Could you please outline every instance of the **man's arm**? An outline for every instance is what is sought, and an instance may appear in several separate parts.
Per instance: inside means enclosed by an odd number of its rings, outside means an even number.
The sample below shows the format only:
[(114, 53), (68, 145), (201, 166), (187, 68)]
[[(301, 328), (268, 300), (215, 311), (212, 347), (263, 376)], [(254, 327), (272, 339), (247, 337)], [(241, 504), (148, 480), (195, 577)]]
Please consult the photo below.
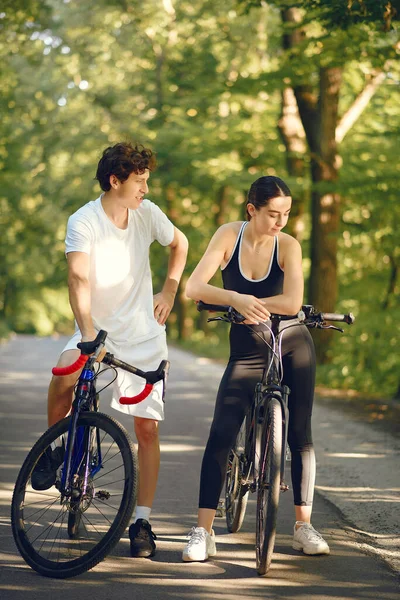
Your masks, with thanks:
[(82, 341), (90, 341), (96, 338), (96, 334), (91, 315), (91, 295), (89, 278), (90, 264), (90, 260), (89, 255), (83, 252), (74, 251), (67, 254), (69, 299), (72, 310), (82, 335)]
[(159, 324), (164, 325), (172, 309), (180, 280), (185, 266), (188, 250), (188, 241), (185, 235), (178, 229), (174, 226), (174, 236), (173, 241), (169, 244), (170, 252), (167, 275), (161, 293), (154, 295), (154, 315)]

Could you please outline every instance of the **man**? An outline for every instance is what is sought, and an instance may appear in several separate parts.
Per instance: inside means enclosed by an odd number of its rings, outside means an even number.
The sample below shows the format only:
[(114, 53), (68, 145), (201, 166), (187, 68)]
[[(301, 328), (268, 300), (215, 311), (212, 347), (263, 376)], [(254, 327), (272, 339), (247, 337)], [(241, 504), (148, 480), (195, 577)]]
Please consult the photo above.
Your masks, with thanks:
[[(103, 192), (97, 200), (87, 203), (69, 218), (66, 239), (66, 253), (68, 265), (68, 280), (70, 304), (76, 320), (76, 332), (62, 352), (57, 366), (62, 367), (72, 364), (80, 354), (77, 343), (94, 339), (101, 328), (108, 332), (106, 349), (123, 360), (144, 370), (154, 370), (167, 355), (165, 324), (173, 305), (179, 282), (185, 265), (188, 247), (187, 239), (155, 204), (144, 198), (148, 191), (148, 179), (155, 166), (155, 158), (150, 149), (125, 143), (119, 143), (104, 150), (97, 169), (96, 177)], [(154, 555), (156, 546), (149, 519), (157, 483), (160, 457), (158, 424), (164, 417), (162, 390), (156, 384), (152, 394), (141, 403), (127, 406), (119, 405), (119, 398), (136, 396), (143, 386), (143, 381), (130, 373), (120, 372), (113, 388), (112, 408), (133, 415), (138, 446), (139, 468), (139, 487), (135, 521), (129, 528), (132, 556), (149, 557)], [(62, 419), (70, 410), (76, 378), (75, 374), (63, 377), (52, 377), (48, 396), (48, 422), (50, 426)], [(170, 248), (167, 275), (161, 292), (153, 296), (149, 256), (149, 247), (154, 240)], [(54, 464), (45, 456), (38, 464), (32, 475), (32, 485), (37, 489), (46, 489), (54, 483)]]

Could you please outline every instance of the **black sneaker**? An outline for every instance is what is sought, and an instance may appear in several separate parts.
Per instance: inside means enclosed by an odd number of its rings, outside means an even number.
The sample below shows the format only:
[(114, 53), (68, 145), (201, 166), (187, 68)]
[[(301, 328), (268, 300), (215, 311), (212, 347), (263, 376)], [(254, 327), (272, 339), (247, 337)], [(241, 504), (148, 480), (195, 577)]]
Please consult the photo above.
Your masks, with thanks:
[(52, 451), (50, 447), (48, 447), (39, 459), (31, 474), (31, 485), (34, 490), (47, 490), (55, 484), (56, 480), (57, 471), (64, 459), (64, 446), (59, 446)]
[(156, 547), (154, 540), (157, 539), (151, 528), (150, 523), (144, 519), (139, 519), (129, 527), (130, 546), (131, 556), (134, 557), (153, 557), (155, 553)]

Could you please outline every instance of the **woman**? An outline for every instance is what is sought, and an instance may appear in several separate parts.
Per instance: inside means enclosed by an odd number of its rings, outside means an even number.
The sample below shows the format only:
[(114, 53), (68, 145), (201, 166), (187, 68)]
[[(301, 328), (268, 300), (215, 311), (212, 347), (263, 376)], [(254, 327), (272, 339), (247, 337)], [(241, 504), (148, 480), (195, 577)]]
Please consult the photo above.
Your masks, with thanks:
[[(266, 361), (266, 347), (257, 334), (266, 329), (261, 324), (273, 313), (293, 315), (301, 308), (304, 290), (301, 249), (296, 239), (281, 231), (288, 221), (292, 202), (291, 193), (287, 185), (277, 177), (268, 176), (260, 178), (251, 185), (247, 201), (247, 222), (233, 222), (224, 225), (217, 230), (206, 251), (187, 283), (186, 294), (194, 300), (217, 304), (231, 305), (245, 317), (250, 329), (239, 324), (232, 324), (230, 332), (230, 358), (219, 388), (213, 420), (201, 470), (198, 522), (189, 534), (190, 538), (183, 552), (183, 561), (202, 561), (216, 554), (215, 537), (212, 526), (224, 481), (229, 450), (234, 443), (244, 417), (252, 401), (256, 383), (261, 380)], [(329, 545), (311, 525), (311, 516), (315, 477), (315, 458), (311, 433), (311, 421), (315, 376), (315, 354), (312, 339), (305, 325), (288, 329), (282, 337), (282, 349), (284, 372), (283, 382), (290, 387), (288, 441), (292, 456), (291, 466), (295, 513), (293, 547), (307, 554), (329, 554)], [(224, 289), (217, 288), (208, 283), (220, 265)]]

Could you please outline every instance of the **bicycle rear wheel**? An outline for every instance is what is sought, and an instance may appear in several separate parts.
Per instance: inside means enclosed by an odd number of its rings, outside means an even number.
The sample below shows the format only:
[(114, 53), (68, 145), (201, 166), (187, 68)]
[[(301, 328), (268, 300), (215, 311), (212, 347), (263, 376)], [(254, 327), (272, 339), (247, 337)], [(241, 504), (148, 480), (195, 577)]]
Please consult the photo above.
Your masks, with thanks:
[(43, 453), (56, 446), (61, 446), (60, 442), (67, 434), (71, 417), (64, 419), (49, 429), (36, 443), (28, 455), (19, 473), (14, 491), (11, 510), (12, 530), (17, 547), (25, 561), (40, 574), (50, 577), (65, 578), (76, 576), (92, 568), (108, 554), (119, 540), (130, 520), (136, 499), (137, 471), (135, 450), (124, 428), (113, 418), (98, 412), (87, 412), (80, 415), (77, 424), (84, 440), (91, 440), (84, 447), (81, 464), (88, 464), (88, 475), (85, 482), (81, 471), (74, 469), (71, 475), (73, 493), (63, 497), (59, 491), (64, 462), (58, 470), (55, 485), (43, 492), (32, 489), (31, 480), (32, 471)]
[(246, 468), (246, 417), (238, 434), (234, 445), (231, 449), (229, 453), (225, 484), (225, 502), (227, 529), (232, 533), (239, 531), (243, 523), (247, 505), (249, 492), (249, 488), (245, 481), (248, 474), (244, 472)]
[(281, 406), (278, 400), (271, 398), (267, 404), (266, 425), (263, 436), (261, 455), (258, 474), (259, 478), (258, 485), (256, 523), (256, 550), (257, 570), (260, 575), (266, 574), (270, 566), (275, 541), (276, 523), (280, 490), (280, 472), (282, 448), (282, 413)]

